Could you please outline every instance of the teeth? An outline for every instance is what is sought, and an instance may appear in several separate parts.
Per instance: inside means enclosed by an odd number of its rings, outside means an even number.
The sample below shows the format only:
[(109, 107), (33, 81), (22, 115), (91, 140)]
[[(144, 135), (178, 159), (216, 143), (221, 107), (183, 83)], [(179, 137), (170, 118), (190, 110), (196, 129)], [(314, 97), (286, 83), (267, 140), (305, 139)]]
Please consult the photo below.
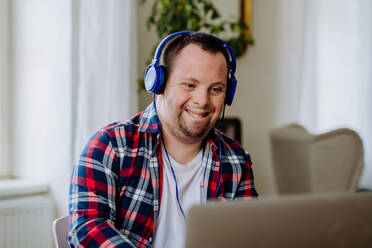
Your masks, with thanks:
[(192, 116), (192, 117), (200, 119), (204, 117), (204, 114), (199, 115), (199, 114), (194, 113), (190, 111), (187, 112)]

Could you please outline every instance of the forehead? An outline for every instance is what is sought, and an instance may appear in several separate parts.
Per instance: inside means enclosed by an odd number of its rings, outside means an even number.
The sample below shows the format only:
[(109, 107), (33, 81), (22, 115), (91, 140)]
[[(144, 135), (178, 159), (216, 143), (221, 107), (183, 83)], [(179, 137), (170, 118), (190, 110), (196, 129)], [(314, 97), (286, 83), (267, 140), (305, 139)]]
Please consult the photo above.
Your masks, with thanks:
[(219, 52), (214, 53), (209, 51), (204, 50), (200, 47), (194, 44), (189, 45), (184, 47), (177, 56), (174, 61), (173, 69), (169, 73), (169, 84), (173, 84), (185, 80), (193, 79), (201, 83), (211, 84), (216, 83), (221, 83), (225, 84), (227, 79), (227, 63), (223, 54)]

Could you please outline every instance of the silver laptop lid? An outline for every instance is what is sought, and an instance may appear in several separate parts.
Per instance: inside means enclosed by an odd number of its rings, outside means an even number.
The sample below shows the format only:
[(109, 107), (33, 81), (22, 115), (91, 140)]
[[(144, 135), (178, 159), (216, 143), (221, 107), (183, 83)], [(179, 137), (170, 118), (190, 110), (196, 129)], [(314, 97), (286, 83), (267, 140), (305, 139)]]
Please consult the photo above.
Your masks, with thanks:
[(372, 192), (364, 192), (362, 193), (340, 193), (293, 195), (279, 197), (263, 198), (252, 200), (228, 202), (211, 202), (204, 205), (193, 207), (189, 213), (187, 227), (186, 248), (211, 247), (217, 248), (222, 247), (372, 247)]

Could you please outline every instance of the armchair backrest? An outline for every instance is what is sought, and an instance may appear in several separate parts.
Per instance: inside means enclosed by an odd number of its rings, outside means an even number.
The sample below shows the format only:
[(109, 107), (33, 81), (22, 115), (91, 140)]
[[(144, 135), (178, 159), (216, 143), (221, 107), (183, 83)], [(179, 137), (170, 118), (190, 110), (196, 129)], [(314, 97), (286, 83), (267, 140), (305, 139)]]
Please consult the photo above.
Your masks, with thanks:
[(363, 146), (362, 141), (357, 133), (351, 129), (343, 128), (316, 135), (310, 133), (304, 128), (297, 124), (291, 124), (274, 130), (270, 133), (271, 139), (274, 171), (279, 194), (292, 193), (317, 192), (348, 191), (356, 191), (358, 188), (360, 176), (363, 166)]
[(53, 225), (53, 236), (56, 248), (69, 248), (69, 246), (67, 240), (67, 235), (69, 231), (69, 216), (64, 216), (54, 220)]

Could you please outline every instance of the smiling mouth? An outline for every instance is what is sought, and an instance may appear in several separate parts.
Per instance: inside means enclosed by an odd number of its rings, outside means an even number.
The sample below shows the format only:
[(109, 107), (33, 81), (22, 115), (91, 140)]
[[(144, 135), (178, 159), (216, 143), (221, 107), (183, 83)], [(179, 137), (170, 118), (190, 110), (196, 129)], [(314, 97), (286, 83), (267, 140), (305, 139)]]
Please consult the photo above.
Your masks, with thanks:
[(201, 119), (205, 117), (209, 114), (208, 112), (204, 113), (197, 113), (190, 110), (186, 110), (187, 113), (192, 117), (197, 119)]

